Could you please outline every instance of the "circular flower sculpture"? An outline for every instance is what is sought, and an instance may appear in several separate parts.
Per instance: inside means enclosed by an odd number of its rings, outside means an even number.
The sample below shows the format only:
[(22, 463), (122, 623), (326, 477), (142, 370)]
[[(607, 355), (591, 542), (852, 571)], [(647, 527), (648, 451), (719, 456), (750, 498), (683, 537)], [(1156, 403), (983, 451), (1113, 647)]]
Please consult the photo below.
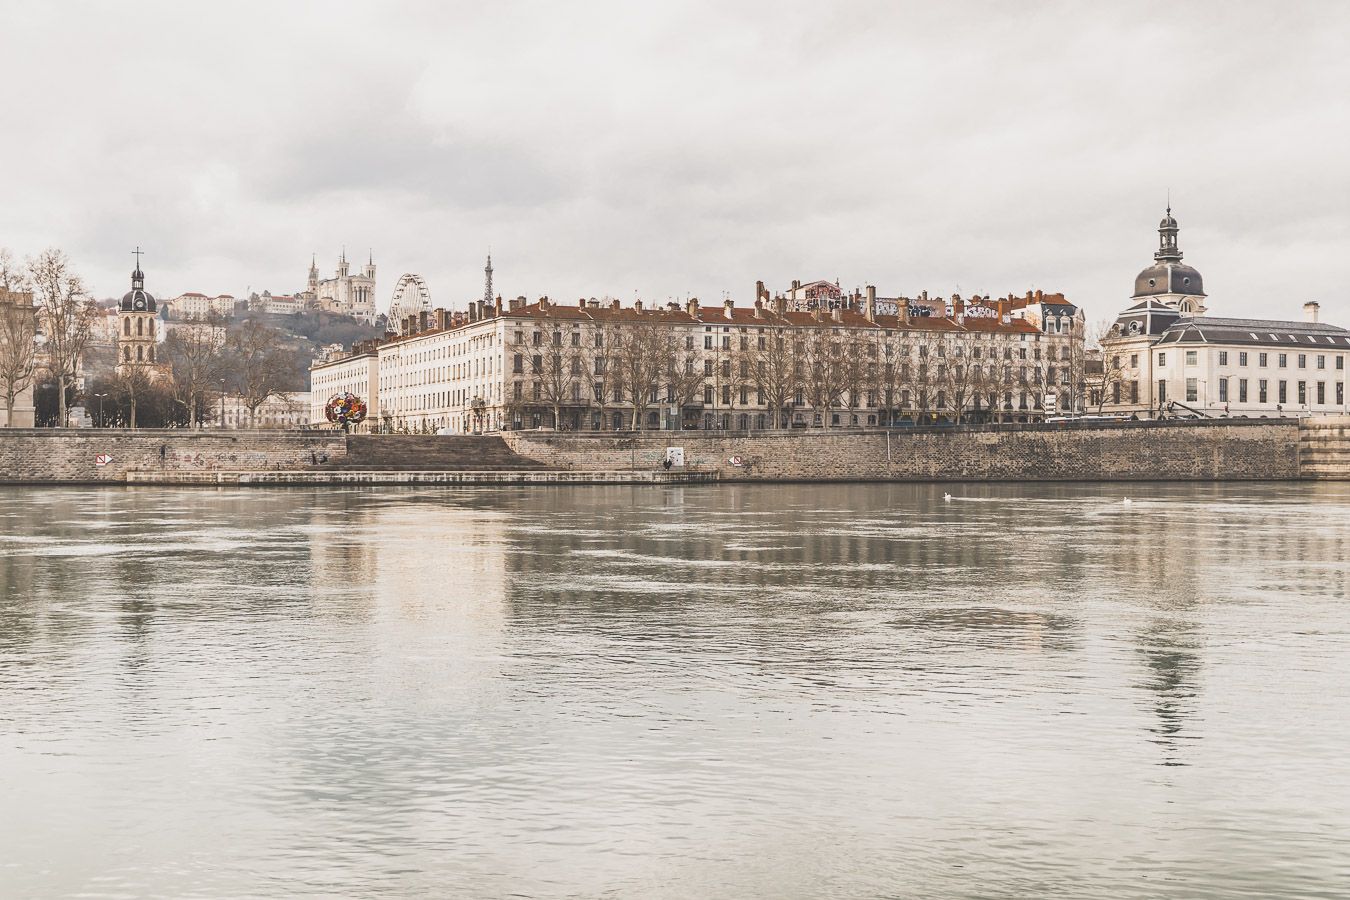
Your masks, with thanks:
[(325, 413), (327, 420), (341, 426), (345, 432), (351, 425), (358, 424), (366, 418), (367, 408), (366, 402), (350, 392), (334, 394), (326, 404)]

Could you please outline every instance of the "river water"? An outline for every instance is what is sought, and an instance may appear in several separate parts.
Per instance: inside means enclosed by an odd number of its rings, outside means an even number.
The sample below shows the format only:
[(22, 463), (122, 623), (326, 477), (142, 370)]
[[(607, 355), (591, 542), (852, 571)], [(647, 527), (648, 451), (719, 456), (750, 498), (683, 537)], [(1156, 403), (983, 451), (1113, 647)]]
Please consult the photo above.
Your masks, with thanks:
[(322, 897), (1347, 897), (1350, 886), (1350, 485), (883, 485), (536, 488), (515, 490), (3, 489), (0, 524), (0, 897)]

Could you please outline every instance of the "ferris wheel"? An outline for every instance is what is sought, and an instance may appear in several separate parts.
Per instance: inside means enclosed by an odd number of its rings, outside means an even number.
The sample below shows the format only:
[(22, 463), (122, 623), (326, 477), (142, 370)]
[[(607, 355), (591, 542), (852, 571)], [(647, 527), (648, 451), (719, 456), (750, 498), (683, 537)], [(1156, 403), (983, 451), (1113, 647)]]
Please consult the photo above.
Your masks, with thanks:
[(432, 308), (429, 291), (420, 275), (406, 272), (398, 281), (394, 290), (388, 315), (391, 327), (396, 327), (405, 317), (425, 311), (430, 312)]

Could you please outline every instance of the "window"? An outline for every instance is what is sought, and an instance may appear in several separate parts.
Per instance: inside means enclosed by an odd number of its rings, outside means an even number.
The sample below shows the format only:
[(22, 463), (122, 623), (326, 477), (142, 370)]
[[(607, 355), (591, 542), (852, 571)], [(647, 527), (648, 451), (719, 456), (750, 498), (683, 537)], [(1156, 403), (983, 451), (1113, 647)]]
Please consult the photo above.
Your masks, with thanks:
[(1264, 352), (1258, 354), (1258, 365), (1261, 367), (1268, 367), (1268, 354)]
[(1137, 369), (1139, 365), (1138, 354), (1131, 354), (1130, 360), (1130, 364), (1131, 368)]
[(1248, 365), (1248, 352), (1239, 352), (1239, 366), (1244, 366), (1244, 367)]
[(1298, 363), (1297, 361), (1298, 368), (1303, 369), (1307, 367), (1307, 354), (1298, 354)]
[(542, 341), (542, 335), (540, 331), (535, 331), (532, 335), (532, 346), (540, 346)]
[(1133, 404), (1139, 404), (1139, 382), (1135, 380), (1130, 382), (1130, 402)]
[(1112, 402), (1115, 404), (1121, 404), (1121, 385), (1117, 382), (1112, 385)]
[(1321, 369), (1326, 369), (1326, 358), (1324, 354), (1319, 354), (1316, 358), (1316, 368)]
[(1301, 380), (1297, 382), (1297, 387), (1298, 405), (1304, 405), (1307, 403), (1307, 383)]
[(1283, 368), (1287, 367), (1287, 354), (1283, 353), (1279, 353), (1277, 359), (1278, 367)]
[(1344, 366), (1344, 358), (1341, 356), (1337, 356), (1335, 360), (1335, 368), (1338, 370), (1343, 370)]
[(1218, 356), (1218, 363), (1220, 366), (1224, 366), (1228, 365), (1228, 353), (1225, 351), (1219, 351)]
[(1337, 382), (1335, 386), (1336, 390), (1335, 397), (1335, 403), (1339, 406), (1344, 404), (1344, 382)]
[(1228, 378), (1220, 378), (1218, 381), (1218, 398), (1220, 402), (1228, 402)]
[(1278, 383), (1278, 403), (1283, 404), (1287, 403), (1287, 382), (1281, 379)]
[(1158, 401), (1160, 406), (1166, 402), (1166, 380), (1159, 380), (1157, 384), (1157, 389)]
[(1258, 402), (1263, 404), (1268, 403), (1268, 382), (1265, 378), (1258, 381)]
[(1186, 398), (1187, 402), (1196, 402), (1198, 398), (1197, 378), (1186, 378)]
[(523, 373), (523, 355), (518, 353), (513, 355), (513, 372), (518, 374)]
[(704, 391), (704, 403), (708, 406), (712, 406), (714, 402), (714, 388), (710, 385), (706, 385)]
[(704, 349), (713, 349), (713, 339), (711, 335), (705, 335), (704, 340)]
[(713, 360), (708, 359), (704, 361), (704, 376), (712, 376), (714, 373), (714, 364)]
[(1190, 366), (1197, 365), (1198, 359), (1198, 352), (1194, 350), (1185, 351), (1185, 365)]
[(1157, 363), (1159, 367), (1166, 367), (1166, 353), (1160, 352), (1158, 355), (1158, 363)]
[(581, 340), (581, 333), (578, 331), (573, 331), (571, 337), (571, 345), (575, 347), (580, 346)]
[(685, 340), (685, 349), (688, 351), (692, 351), (694, 348), (694, 335), (686, 335)]
[(1316, 385), (1316, 403), (1321, 405), (1326, 403), (1326, 386), (1325, 382), (1318, 381)]

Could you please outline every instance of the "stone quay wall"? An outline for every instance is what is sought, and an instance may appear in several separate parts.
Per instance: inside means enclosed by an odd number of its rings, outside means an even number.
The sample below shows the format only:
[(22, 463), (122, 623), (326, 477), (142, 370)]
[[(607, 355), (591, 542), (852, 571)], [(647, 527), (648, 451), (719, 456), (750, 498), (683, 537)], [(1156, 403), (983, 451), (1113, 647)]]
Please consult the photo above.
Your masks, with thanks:
[(722, 480), (806, 481), (1223, 480), (1276, 480), (1300, 478), (1300, 427), (1294, 419), (1215, 422), (1173, 421), (1083, 425), (1013, 425), (892, 430), (833, 429), (778, 432), (687, 431), (598, 434), (531, 431), (507, 432), (502, 436), (516, 453), (559, 468), (594, 470), (660, 467), (668, 447), (683, 447), (686, 468), (718, 472)]
[[(126, 482), (129, 471), (184, 472), (202, 473), (223, 470), (279, 471), (306, 469), (346, 455), (346, 442), (343, 433), (328, 431), (192, 431), (173, 429), (0, 429), (0, 483), (87, 483)], [(105, 465), (96, 464), (99, 454), (111, 457)]]

